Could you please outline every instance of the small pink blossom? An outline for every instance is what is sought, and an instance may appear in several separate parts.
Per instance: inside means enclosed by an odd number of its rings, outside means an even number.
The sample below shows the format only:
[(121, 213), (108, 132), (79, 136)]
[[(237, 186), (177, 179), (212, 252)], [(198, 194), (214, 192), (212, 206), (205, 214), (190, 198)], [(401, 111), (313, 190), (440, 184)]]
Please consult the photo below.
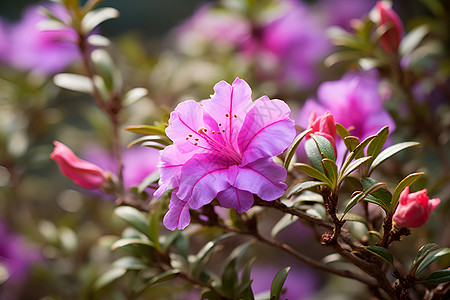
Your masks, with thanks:
[(101, 187), (105, 179), (105, 171), (100, 168), (96, 165), (79, 158), (72, 152), (72, 150), (65, 145), (57, 141), (54, 141), (55, 148), (54, 149), (50, 156), (58, 165), (61, 172), (79, 186), (89, 189), (95, 189)]
[(396, 53), (403, 35), (403, 26), (401, 21), (399, 17), (395, 12), (388, 4), (383, 1), (379, 1), (376, 5), (377, 10), (379, 14), (379, 24), (380, 26), (384, 25), (390, 28), (381, 36), (380, 41), (382, 47), (386, 52), (391, 53)]
[(234, 208), (239, 212), (247, 211), (254, 203), (254, 193), (264, 200), (271, 201), (282, 196), (287, 186), (283, 182), (286, 178), (287, 172), (283, 167), (273, 161), (273, 157), (282, 153), (291, 143), (295, 135), (294, 122), (289, 119), (290, 109), (282, 100), (271, 100), (265, 96), (252, 102), (251, 89), (245, 81), (238, 78), (230, 85), (223, 80), (214, 86), (215, 94), (200, 103), (191, 100), (180, 103), (171, 114), (166, 134), (175, 143), (162, 150), (160, 161), (161, 178), (155, 196), (159, 197), (167, 188), (174, 188), (168, 212), (164, 219), (164, 225), (171, 230), (184, 228), (190, 223), (189, 208), (197, 209), (209, 203), (216, 197), (221, 205), (226, 208)]
[(409, 193), (409, 187), (407, 187), (401, 192), (399, 200), (399, 204), (392, 219), (401, 227), (408, 227), (415, 228), (419, 227), (425, 223), (428, 219), (430, 214), (437, 206), (440, 202), (440, 199), (437, 198), (431, 199), (427, 196), (427, 191), (426, 189), (413, 193)]
[(309, 120), (308, 129), (312, 130), (306, 137), (306, 139), (310, 139), (313, 134), (322, 136), (329, 140), (333, 147), (335, 153), (336, 155), (336, 130), (335, 121), (333, 115), (328, 111), (321, 116), (317, 117), (315, 111), (313, 111), (310, 116)]

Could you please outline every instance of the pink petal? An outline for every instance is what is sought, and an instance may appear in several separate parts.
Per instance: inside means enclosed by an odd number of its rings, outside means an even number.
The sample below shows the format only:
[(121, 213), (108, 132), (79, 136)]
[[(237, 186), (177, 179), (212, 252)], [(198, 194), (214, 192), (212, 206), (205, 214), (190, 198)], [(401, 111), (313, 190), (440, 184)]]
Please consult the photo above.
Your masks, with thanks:
[(189, 153), (184, 153), (179, 150), (175, 145), (168, 145), (164, 150), (160, 151), (160, 162), (158, 166), (160, 170), (159, 188), (155, 191), (154, 196), (159, 197), (169, 188), (173, 188), (178, 186), (179, 184), (181, 173), (181, 169), (183, 165), (191, 156)]
[(176, 229), (183, 229), (190, 223), (190, 219), (189, 208), (188, 203), (179, 199), (176, 195), (177, 190), (174, 190), (172, 194), (169, 206), (169, 210), (164, 217), (163, 222), (164, 226), (168, 229), (172, 231)]
[(249, 85), (243, 80), (236, 78), (232, 85), (231, 85), (224, 81), (217, 83), (214, 88), (215, 94), (208, 100), (202, 102), (206, 111), (218, 124), (222, 124), (221, 129), (226, 131), (225, 133), (227, 141), (231, 145), (236, 145), (235, 141), (244, 121), (246, 113), (252, 108), (253, 104), (251, 96), (252, 91)]
[(244, 167), (240, 167), (235, 182), (233, 186), (241, 190), (247, 191), (258, 195), (261, 199), (269, 201), (277, 199), (283, 195), (287, 185), (283, 183), (286, 180), (287, 172), (284, 167), (273, 162), (272, 158), (268, 158), (266, 159), (260, 159), (249, 164)]
[(229, 164), (222, 156), (211, 154), (197, 154), (186, 162), (182, 169), (179, 191), (178, 191), (177, 196), (185, 201), (189, 202), (189, 206), (196, 209), (211, 202), (216, 196), (220, 192), (228, 188), (230, 185), (228, 177), (228, 172)]
[(226, 208), (234, 208), (240, 213), (246, 211), (251, 208), (254, 202), (254, 198), (252, 193), (238, 189), (234, 187), (230, 187), (223, 191), (218, 193), (217, 198), (221, 205)]
[(261, 158), (272, 157), (281, 154), (291, 143), (295, 136), (294, 122), (289, 119), (290, 110), (286, 103), (280, 100), (269, 100), (266, 96), (255, 101), (255, 104), (251, 111), (247, 114), (243, 125), (238, 137), (238, 143), (241, 153), (243, 153), (242, 166)]

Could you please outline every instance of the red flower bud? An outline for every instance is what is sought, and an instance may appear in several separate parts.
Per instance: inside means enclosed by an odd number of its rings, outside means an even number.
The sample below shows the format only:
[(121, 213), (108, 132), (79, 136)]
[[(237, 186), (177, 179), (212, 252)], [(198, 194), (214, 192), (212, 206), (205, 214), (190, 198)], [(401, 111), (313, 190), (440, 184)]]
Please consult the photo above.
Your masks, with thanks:
[(306, 136), (306, 140), (307, 139), (311, 138), (312, 133), (313, 134), (322, 136), (328, 139), (332, 145), (336, 155), (336, 130), (335, 121), (333, 115), (328, 111), (321, 116), (317, 117), (315, 112), (312, 112), (309, 119), (308, 129), (312, 129), (310, 133)]
[(416, 228), (421, 226), (427, 221), (432, 210), (434, 210), (440, 202), (440, 199), (437, 198), (433, 199), (429, 199), (426, 189), (413, 193), (409, 194), (409, 187), (407, 187), (401, 192), (399, 200), (399, 204), (394, 214), (393, 219), (399, 227), (407, 227)]
[(89, 162), (83, 160), (77, 157), (72, 151), (72, 150), (65, 145), (57, 141), (54, 141), (55, 148), (54, 149), (50, 156), (58, 165), (61, 172), (75, 183), (80, 186), (88, 189), (92, 189), (99, 188), (103, 183), (105, 179), (104, 170), (93, 164)]
[(382, 47), (386, 52), (391, 53), (395, 53), (398, 51), (399, 45), (403, 35), (403, 26), (401, 21), (399, 17), (391, 7), (383, 1), (379, 1), (376, 5), (377, 10), (379, 14), (379, 26), (384, 25), (390, 28), (381, 36), (380, 41)]

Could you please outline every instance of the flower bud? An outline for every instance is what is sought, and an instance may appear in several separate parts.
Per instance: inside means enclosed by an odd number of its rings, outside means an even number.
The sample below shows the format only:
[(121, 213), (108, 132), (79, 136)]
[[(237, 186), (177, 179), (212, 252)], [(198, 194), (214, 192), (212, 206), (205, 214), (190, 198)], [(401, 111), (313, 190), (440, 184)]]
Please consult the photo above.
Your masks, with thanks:
[(50, 156), (58, 165), (61, 172), (79, 186), (89, 189), (99, 188), (105, 180), (105, 171), (100, 168), (96, 165), (79, 158), (72, 152), (72, 150), (65, 145), (57, 141), (54, 141), (55, 148), (54, 149)]
[(380, 39), (380, 43), (382, 47), (386, 52), (391, 53), (397, 53), (401, 39), (403, 35), (403, 26), (401, 21), (399, 17), (395, 12), (388, 4), (383, 1), (379, 1), (376, 5), (377, 10), (379, 14), (379, 26), (383, 25), (388, 27), (387, 31), (382, 35)]
[(409, 194), (409, 187), (407, 187), (401, 192), (399, 200), (399, 204), (394, 214), (393, 219), (398, 226), (403, 227), (407, 227), (416, 228), (421, 226), (427, 221), (432, 210), (434, 210), (440, 202), (440, 199), (437, 198), (431, 199), (427, 196), (427, 191), (426, 189), (413, 193)]
[(317, 117), (315, 112), (313, 111), (310, 116), (309, 119), (308, 129), (312, 129), (310, 133), (306, 136), (306, 140), (307, 139), (311, 138), (312, 133), (313, 134), (322, 136), (328, 139), (332, 145), (336, 155), (336, 130), (335, 121), (333, 115), (328, 111), (321, 116)]

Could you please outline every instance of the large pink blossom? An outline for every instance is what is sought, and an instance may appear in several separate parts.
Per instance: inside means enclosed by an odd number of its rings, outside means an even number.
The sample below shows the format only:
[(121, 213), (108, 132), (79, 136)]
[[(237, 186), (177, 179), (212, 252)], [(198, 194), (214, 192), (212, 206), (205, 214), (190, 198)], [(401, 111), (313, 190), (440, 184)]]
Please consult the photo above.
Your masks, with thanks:
[(428, 219), (430, 214), (437, 206), (440, 202), (440, 199), (437, 198), (431, 199), (427, 196), (427, 191), (426, 189), (413, 193), (409, 193), (409, 187), (407, 187), (401, 192), (399, 200), (399, 204), (395, 212), (393, 219), (399, 227), (407, 227), (416, 228), (422, 226)]
[(245, 81), (238, 78), (231, 85), (223, 81), (215, 85), (212, 97), (199, 103), (191, 100), (180, 103), (171, 114), (166, 134), (175, 143), (167, 147), (161, 152), (160, 165), (161, 172), (160, 187), (155, 193), (158, 198), (167, 188), (174, 188), (169, 206), (169, 210), (164, 219), (165, 226), (171, 230), (184, 228), (190, 223), (189, 207), (197, 209), (209, 203), (216, 197), (221, 205), (226, 208), (235, 208), (239, 213), (248, 210), (254, 202), (254, 194), (267, 201), (279, 198), (287, 187), (283, 182), (286, 178), (286, 169), (273, 161), (273, 157), (282, 153), (291, 143), (295, 135), (294, 122), (289, 119), (290, 109), (282, 100), (271, 100), (265, 96), (252, 102), (251, 89)]

